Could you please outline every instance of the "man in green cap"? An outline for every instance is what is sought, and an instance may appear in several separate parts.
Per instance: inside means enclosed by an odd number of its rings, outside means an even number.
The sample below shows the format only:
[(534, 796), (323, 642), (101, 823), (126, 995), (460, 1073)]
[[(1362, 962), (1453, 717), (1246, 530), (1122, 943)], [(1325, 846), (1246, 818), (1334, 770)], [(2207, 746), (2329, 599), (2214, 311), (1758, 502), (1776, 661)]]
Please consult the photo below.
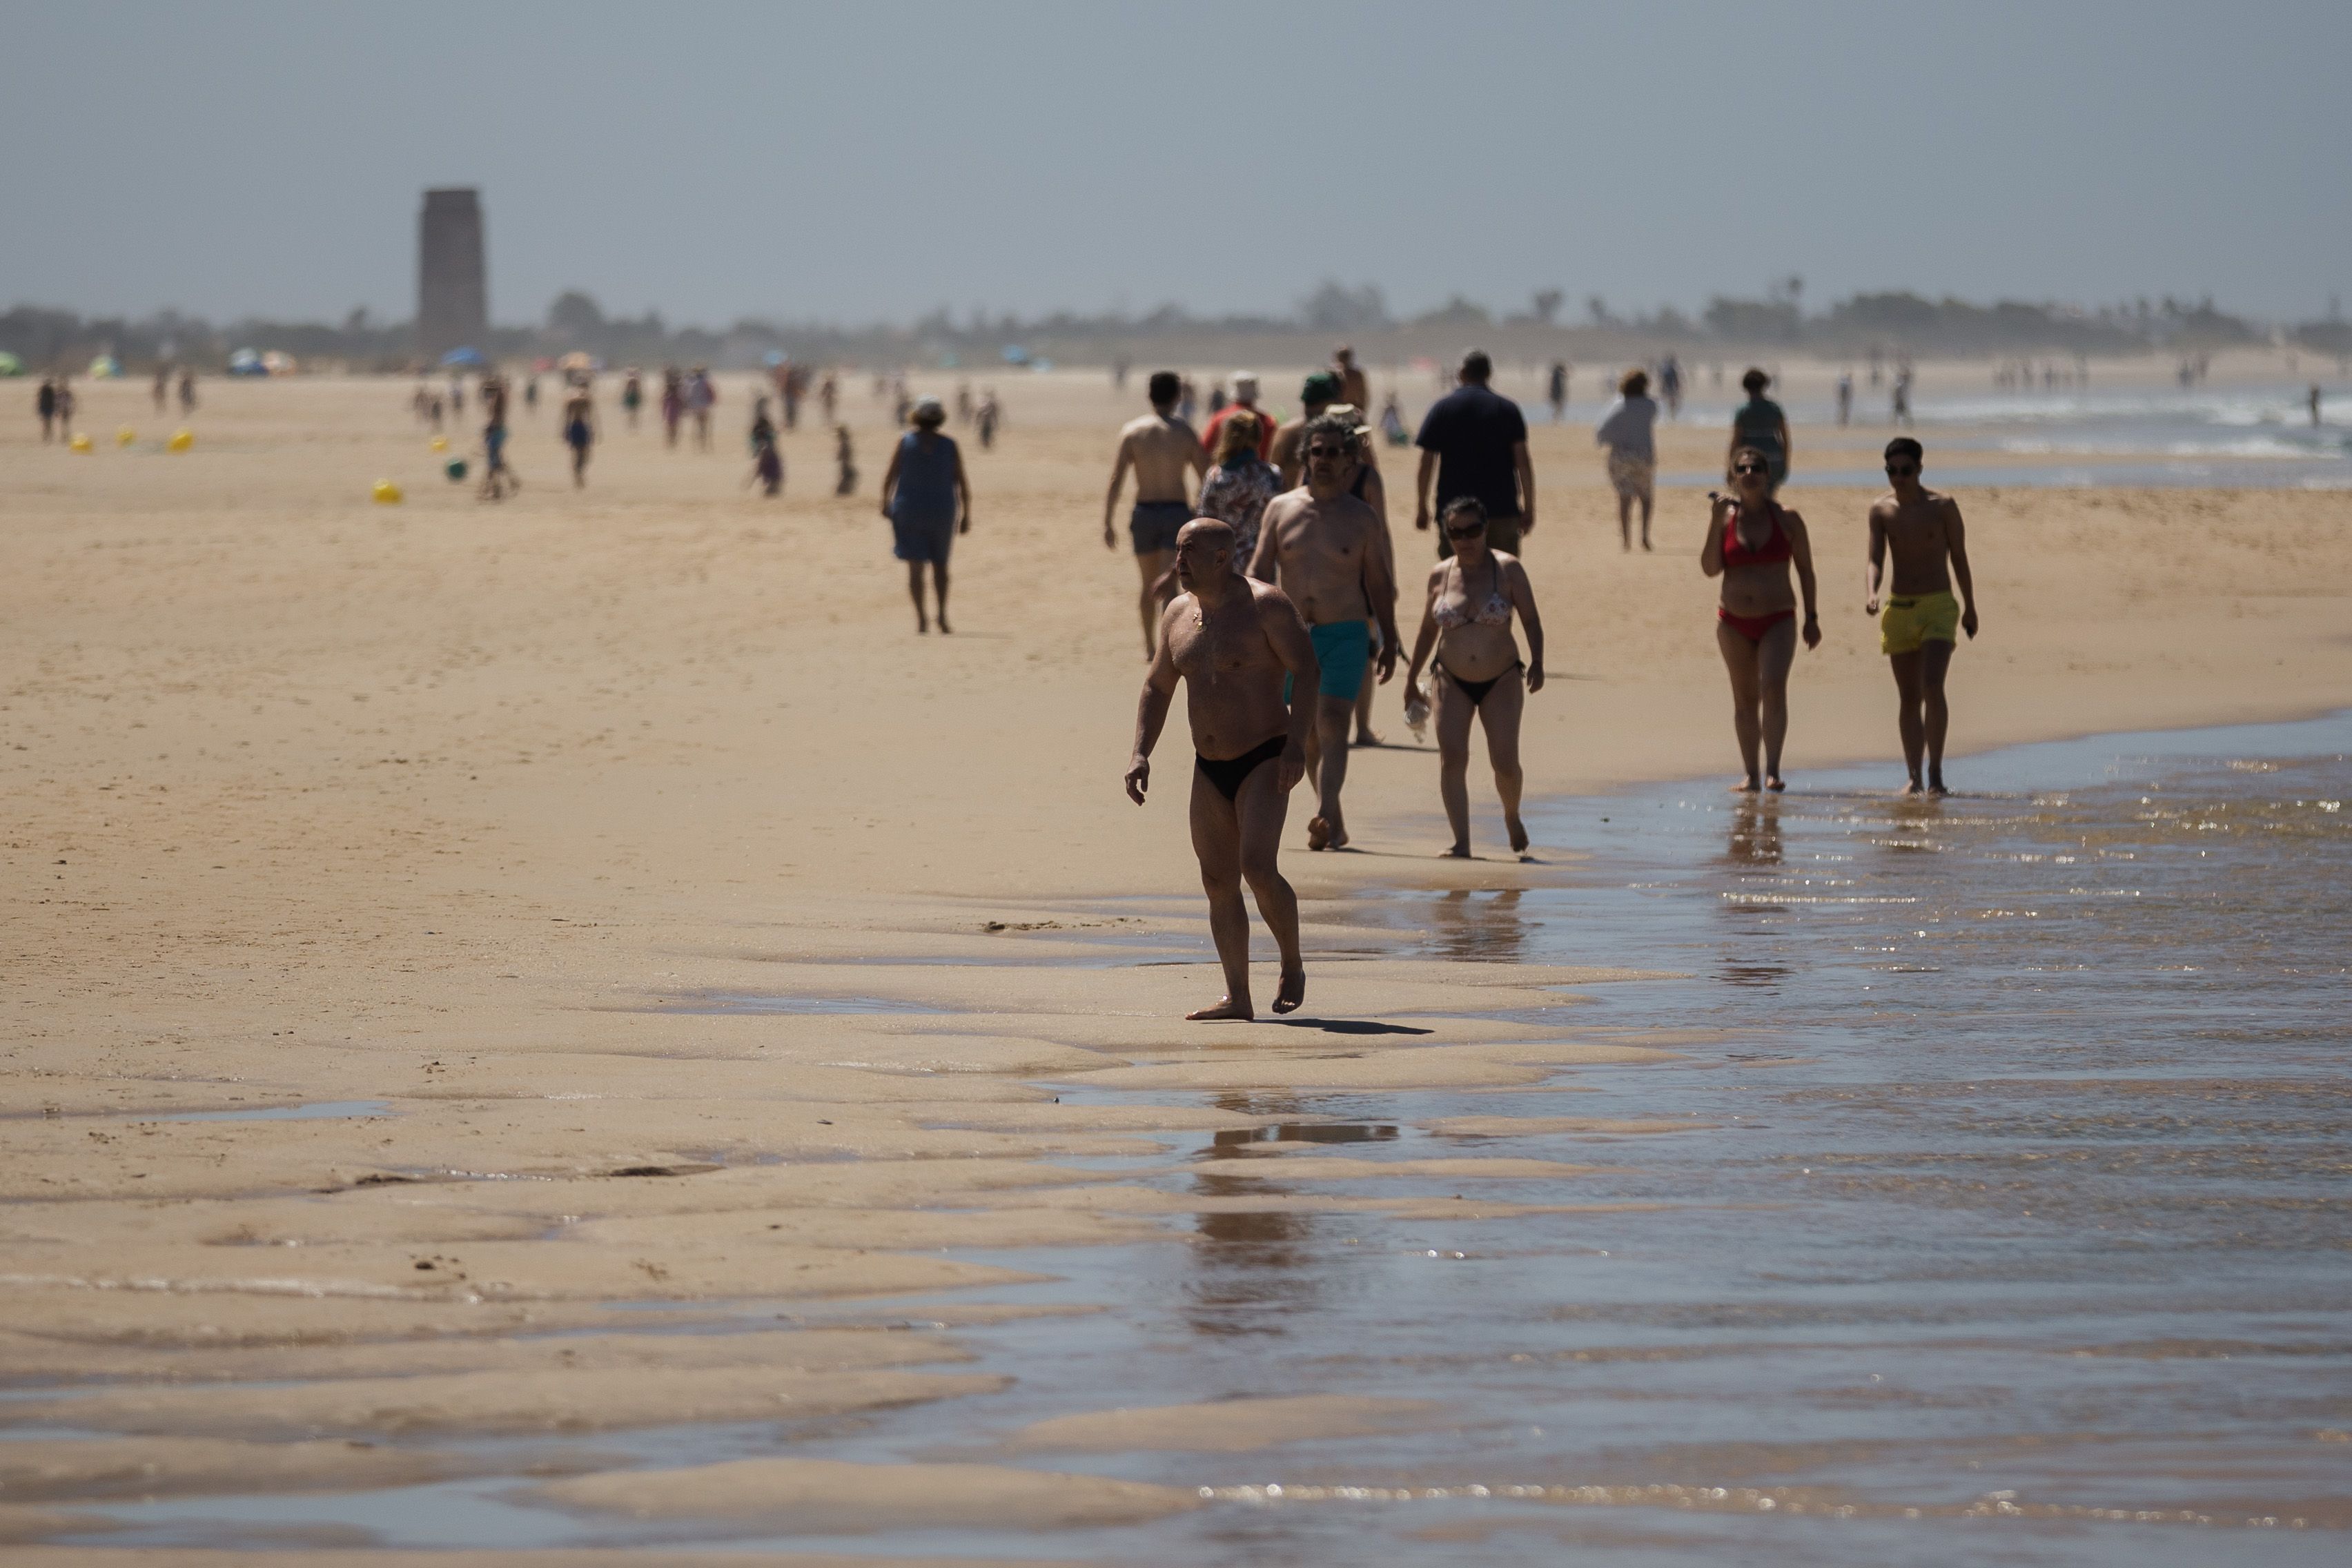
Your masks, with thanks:
[(1306, 376), (1300, 398), (1305, 411), (1298, 418), (1279, 426), (1274, 434), (1269, 459), (1280, 473), (1284, 490), (1295, 489), (1303, 482), (1302, 435), (1308, 422), (1323, 414), (1333, 404), (1339, 401), (1341, 386), (1339, 375), (1324, 370)]

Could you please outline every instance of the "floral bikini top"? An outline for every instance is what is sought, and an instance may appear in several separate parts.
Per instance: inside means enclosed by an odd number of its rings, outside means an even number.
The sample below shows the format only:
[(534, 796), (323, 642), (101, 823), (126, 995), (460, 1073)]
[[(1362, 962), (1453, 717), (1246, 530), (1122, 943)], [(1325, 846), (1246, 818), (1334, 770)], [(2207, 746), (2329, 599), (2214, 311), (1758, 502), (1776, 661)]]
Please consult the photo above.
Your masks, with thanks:
[[(1509, 625), (1513, 611), (1510, 600), (1501, 593), (1500, 568), (1496, 564), (1495, 585), (1483, 605), (1473, 608), (1455, 606), (1442, 591), (1433, 606), (1432, 616), (1441, 628), (1451, 629), (1472, 624), (1502, 626)], [(1464, 580), (1458, 560), (1449, 562), (1448, 588), (1454, 582)], [(1466, 584), (1465, 580), (1463, 595), (1467, 598)]]

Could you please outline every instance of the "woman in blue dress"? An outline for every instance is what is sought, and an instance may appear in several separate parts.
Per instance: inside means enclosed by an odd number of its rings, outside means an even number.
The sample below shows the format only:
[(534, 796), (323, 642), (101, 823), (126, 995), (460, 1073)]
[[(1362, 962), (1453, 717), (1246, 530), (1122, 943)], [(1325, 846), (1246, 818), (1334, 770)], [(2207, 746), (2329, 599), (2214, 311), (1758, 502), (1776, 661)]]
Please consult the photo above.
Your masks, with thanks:
[(937, 397), (924, 397), (915, 404), (908, 417), (913, 427), (905, 433), (893, 453), (881, 487), (881, 510), (893, 523), (895, 557), (908, 563), (909, 592), (917, 610), (919, 634), (929, 630), (923, 589), (923, 566), (929, 563), (940, 629), (944, 635), (950, 632), (945, 610), (949, 586), (948, 561), (955, 534), (968, 532), (971, 523), (969, 487), (956, 442), (940, 432), (946, 411)]

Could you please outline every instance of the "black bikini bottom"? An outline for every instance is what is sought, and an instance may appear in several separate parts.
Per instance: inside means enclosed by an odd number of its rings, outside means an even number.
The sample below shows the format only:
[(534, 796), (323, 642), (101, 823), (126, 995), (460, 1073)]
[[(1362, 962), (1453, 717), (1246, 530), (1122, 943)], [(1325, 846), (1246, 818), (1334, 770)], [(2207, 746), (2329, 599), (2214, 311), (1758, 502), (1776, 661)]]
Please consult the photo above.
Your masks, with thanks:
[(1196, 754), (1196, 766), (1230, 804), (1236, 799), (1238, 791), (1248, 776), (1261, 764), (1280, 755), (1286, 745), (1287, 734), (1278, 734), (1239, 756), (1218, 761)]
[[(1481, 708), (1486, 698), (1503, 677), (1499, 676), (1480, 681), (1471, 681), (1464, 679), (1441, 665), (1439, 666), (1462, 693), (1469, 699), (1475, 708)], [(1522, 670), (1525, 665), (1516, 659), (1510, 670)]]

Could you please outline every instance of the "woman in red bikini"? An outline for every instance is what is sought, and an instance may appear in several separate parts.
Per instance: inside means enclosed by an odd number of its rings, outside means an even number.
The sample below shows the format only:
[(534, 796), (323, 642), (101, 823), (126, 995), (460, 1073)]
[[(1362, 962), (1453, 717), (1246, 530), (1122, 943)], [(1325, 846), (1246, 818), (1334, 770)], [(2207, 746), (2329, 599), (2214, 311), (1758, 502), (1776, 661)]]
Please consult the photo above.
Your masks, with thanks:
[(1700, 564), (1706, 575), (1724, 579), (1716, 637), (1729, 675), (1735, 706), (1735, 729), (1746, 770), (1738, 791), (1781, 790), (1780, 757), (1787, 727), (1786, 687), (1800, 630), (1789, 569), (1793, 565), (1803, 605), (1801, 636), (1808, 649), (1820, 644), (1815, 577), (1807, 532), (1800, 514), (1775, 503), (1768, 458), (1754, 447), (1742, 447), (1733, 454), (1732, 475), (1737, 499), (1717, 495)]

